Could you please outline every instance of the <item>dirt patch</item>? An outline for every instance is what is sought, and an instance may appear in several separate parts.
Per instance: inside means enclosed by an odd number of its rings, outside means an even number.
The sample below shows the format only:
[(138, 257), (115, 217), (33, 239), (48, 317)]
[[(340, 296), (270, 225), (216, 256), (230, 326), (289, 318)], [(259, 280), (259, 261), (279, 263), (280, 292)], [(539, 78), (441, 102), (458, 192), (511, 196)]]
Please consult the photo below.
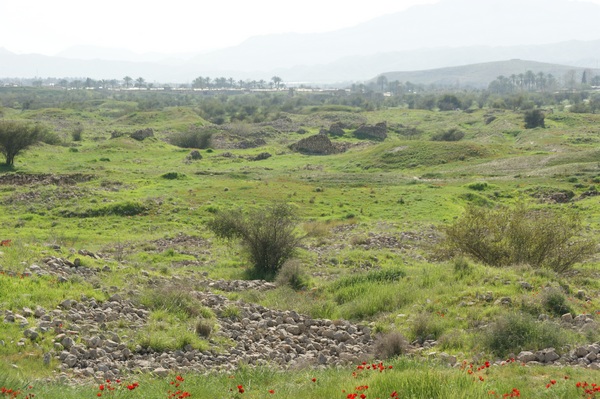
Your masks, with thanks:
[(86, 174), (70, 174), (66, 175), (42, 174), (8, 173), (10, 174), (6, 174), (0, 175), (0, 185), (33, 185), (37, 184), (50, 185), (74, 185), (78, 183), (85, 182), (92, 180), (95, 176)]

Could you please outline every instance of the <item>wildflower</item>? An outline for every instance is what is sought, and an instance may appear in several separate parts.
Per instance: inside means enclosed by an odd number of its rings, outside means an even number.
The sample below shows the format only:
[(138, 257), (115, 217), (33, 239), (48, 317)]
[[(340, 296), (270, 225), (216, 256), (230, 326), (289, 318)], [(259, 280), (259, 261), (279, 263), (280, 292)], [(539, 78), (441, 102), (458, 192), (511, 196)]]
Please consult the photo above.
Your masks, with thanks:
[(268, 391), (270, 394), (274, 394), (276, 392), (272, 389)]
[(313, 377), (311, 380), (314, 384), (316, 382), (316, 378)]

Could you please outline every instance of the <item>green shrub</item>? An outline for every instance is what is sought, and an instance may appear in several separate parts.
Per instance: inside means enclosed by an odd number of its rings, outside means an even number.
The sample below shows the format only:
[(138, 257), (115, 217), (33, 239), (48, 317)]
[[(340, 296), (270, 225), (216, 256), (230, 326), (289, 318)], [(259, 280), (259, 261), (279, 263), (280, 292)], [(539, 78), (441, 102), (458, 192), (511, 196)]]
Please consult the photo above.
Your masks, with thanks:
[(520, 204), (512, 209), (507, 207), (492, 209), (471, 206), (467, 207), (465, 214), (450, 225), (445, 227), (446, 236), (444, 242), (451, 252), (462, 253), (491, 266), (503, 266), (521, 264), (528, 264), (535, 268), (546, 267), (558, 272), (566, 272), (576, 263), (584, 260), (596, 252), (596, 244), (590, 239), (582, 237), (583, 230), (580, 216), (576, 212), (564, 210), (556, 211), (548, 209), (538, 210)]
[(454, 273), (458, 276), (462, 278), (463, 277), (471, 274), (473, 270), (473, 268), (469, 263), (464, 257), (459, 257), (455, 259), (454, 258), (453, 265)]
[(525, 128), (530, 129), (538, 127), (545, 128), (545, 120), (544, 122), (545, 117), (544, 113), (538, 109), (533, 109), (528, 111), (524, 113)]
[(446, 131), (433, 135), (431, 139), (433, 141), (459, 141), (463, 138), (464, 138), (465, 133), (459, 130), (460, 129), (453, 128)]
[(78, 142), (82, 140), (84, 128), (80, 125), (77, 125), (71, 132), (71, 137), (74, 142)]
[(410, 327), (410, 334), (412, 339), (421, 342), (421, 343), (427, 340), (435, 340), (439, 338), (444, 331), (444, 325), (433, 315), (429, 313), (420, 313), (414, 318)]
[(243, 214), (240, 210), (236, 210), (224, 212), (218, 212), (213, 219), (208, 222), (208, 227), (219, 239), (239, 239), (253, 264), (252, 277), (272, 280), (286, 261), (292, 257), (300, 243), (301, 239), (295, 232), (298, 221), (292, 206), (278, 201), (265, 207), (254, 210), (247, 214)]
[(567, 303), (566, 298), (562, 292), (558, 289), (554, 288), (548, 288), (543, 291), (541, 298), (541, 303), (544, 309), (548, 312), (556, 316), (560, 316), (567, 313), (571, 312), (571, 308)]
[(168, 180), (172, 180), (181, 179), (185, 178), (185, 174), (176, 172), (168, 172), (164, 174), (160, 177)]
[(169, 142), (173, 145), (183, 148), (206, 149), (210, 147), (211, 142), (213, 134), (213, 130), (201, 129), (194, 129), (184, 132), (175, 133), (170, 137)]
[(549, 322), (537, 322), (532, 315), (524, 314), (511, 313), (499, 317), (494, 323), (489, 326), (484, 336), (483, 342), (486, 348), (496, 355), (502, 357), (512, 353), (517, 354), (523, 350), (538, 350), (552, 347), (559, 348), (566, 344), (566, 340), (565, 335), (561, 332), (560, 327)]
[(475, 182), (467, 185), (467, 188), (477, 191), (483, 191), (487, 189), (488, 187), (488, 183), (486, 182)]

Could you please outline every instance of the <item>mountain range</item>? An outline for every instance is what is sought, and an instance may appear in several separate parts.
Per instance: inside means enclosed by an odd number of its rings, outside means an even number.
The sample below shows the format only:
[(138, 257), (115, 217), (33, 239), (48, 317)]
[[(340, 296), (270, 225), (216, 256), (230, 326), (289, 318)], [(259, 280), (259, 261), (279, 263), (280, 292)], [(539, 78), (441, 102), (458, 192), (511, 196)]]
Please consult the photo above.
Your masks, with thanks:
[(368, 80), (379, 74), (397, 71), (414, 71), (512, 59), (521, 59), (579, 67), (596, 68), (600, 65), (600, 30), (596, 27), (600, 16), (600, 5), (578, 1), (556, 0), (443, 0), (438, 3), (413, 7), (401, 12), (383, 16), (353, 27), (323, 33), (301, 34), (293, 33), (251, 37), (240, 45), (199, 54), (190, 53), (173, 56), (155, 54), (138, 55), (127, 50), (86, 47), (71, 48), (54, 56), (31, 54), (14, 54), (0, 47), (0, 78), (59, 77), (106, 79), (142, 76), (147, 82), (176, 83), (189, 83), (198, 76), (231, 77), (235, 79), (268, 79), (275, 74), (287, 82), (325, 84)]

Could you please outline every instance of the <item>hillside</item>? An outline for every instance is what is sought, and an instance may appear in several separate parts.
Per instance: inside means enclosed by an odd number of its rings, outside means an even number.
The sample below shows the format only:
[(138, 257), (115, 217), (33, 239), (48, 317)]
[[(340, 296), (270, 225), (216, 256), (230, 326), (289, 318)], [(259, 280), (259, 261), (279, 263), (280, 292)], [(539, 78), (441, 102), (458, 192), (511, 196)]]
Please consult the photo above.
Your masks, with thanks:
[(428, 85), (432, 84), (440, 86), (459, 87), (487, 88), (488, 84), (500, 76), (510, 77), (508, 76), (522, 74), (528, 71), (532, 71), (536, 73), (552, 74), (556, 79), (561, 79), (570, 71), (576, 71), (579, 77), (586, 70), (590, 71), (595, 75), (600, 73), (600, 69), (592, 69), (572, 66), (513, 59), (508, 61), (489, 62), (485, 63), (418, 71), (396, 72), (386, 72), (382, 74), (389, 81), (412, 82), (410, 83)]
[[(208, 96), (201, 92), (125, 92), (23, 88), (1, 88), (0, 130), (6, 121), (43, 124), (54, 135), (18, 154), (13, 166), (0, 165), (0, 394), (15, 398), (123, 397), (153, 399), (168, 397), (232, 398), (255, 397), (359, 398), (364, 397), (448, 398), (539, 397), (578, 398), (598, 379), (600, 340), (600, 282), (598, 248), (600, 205), (598, 201), (600, 115), (556, 107), (545, 114), (545, 127), (525, 128), (524, 111), (488, 107), (443, 111), (381, 106), (371, 110), (331, 102), (342, 94), (268, 93)], [(271, 282), (255, 278), (261, 271), (248, 243), (274, 227), (300, 240), (278, 271)], [(279, 250), (283, 234), (267, 235), (269, 255)], [(469, 251), (449, 239), (454, 234), (485, 249)], [(225, 235), (243, 223), (252, 234)], [(297, 150), (299, 142), (318, 147), (322, 152)], [(22, 105), (30, 97), (35, 98), (28, 109)], [(220, 124), (209, 122), (215, 114)]]

